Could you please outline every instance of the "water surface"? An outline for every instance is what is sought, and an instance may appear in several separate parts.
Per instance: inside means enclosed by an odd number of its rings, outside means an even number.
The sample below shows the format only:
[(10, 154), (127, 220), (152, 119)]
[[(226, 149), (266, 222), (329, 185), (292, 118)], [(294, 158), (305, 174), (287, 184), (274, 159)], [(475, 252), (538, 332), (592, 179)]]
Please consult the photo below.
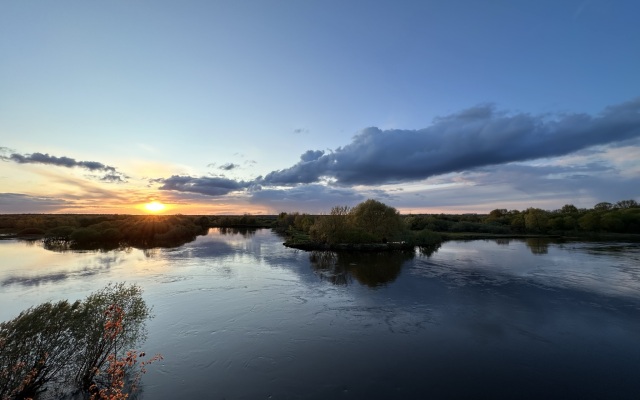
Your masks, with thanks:
[(47, 300), (79, 299), (113, 281), (141, 284), (146, 301), (154, 308), (155, 318), (148, 323), (149, 337), (143, 348), (148, 354), (162, 353), (165, 361), (151, 365), (143, 380), (143, 399), (197, 398), (385, 398), (396, 397), (419, 398), (638, 398), (640, 383), (640, 250), (636, 244), (572, 243), (556, 244), (543, 241), (449, 241), (429, 256), (420, 252), (365, 255), (303, 252), (281, 246), (282, 239), (267, 230), (246, 232), (213, 230), (209, 234), (179, 248), (98, 252), (56, 252), (45, 250), (36, 242), (0, 241), (0, 321), (12, 318), (21, 310)]

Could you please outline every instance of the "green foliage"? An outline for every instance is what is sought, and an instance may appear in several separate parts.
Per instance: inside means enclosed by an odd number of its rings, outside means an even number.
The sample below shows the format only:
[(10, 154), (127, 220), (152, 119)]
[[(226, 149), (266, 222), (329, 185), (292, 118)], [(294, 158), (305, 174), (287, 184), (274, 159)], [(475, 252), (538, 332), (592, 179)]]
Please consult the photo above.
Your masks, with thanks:
[[(80, 316), (82, 321), (91, 321), (91, 323), (83, 323), (76, 327), (76, 340), (85, 351), (78, 354), (75, 360), (77, 371), (75, 375), (75, 382), (86, 391), (104, 367), (109, 355), (114, 353), (118, 357), (122, 355), (124, 351), (132, 349), (136, 344), (146, 338), (145, 322), (150, 315), (150, 310), (142, 298), (142, 289), (135, 285), (126, 286), (121, 284), (111, 285), (89, 296), (84, 301)], [(115, 337), (105, 335), (104, 328), (107, 321), (107, 309), (114, 304), (123, 312), (122, 324), (124, 328), (120, 334)]]
[(37, 234), (45, 236), (45, 247), (52, 249), (107, 249), (130, 246), (142, 248), (161, 247), (175, 247), (195, 239), (197, 235), (206, 234), (210, 225), (209, 218), (205, 216), (196, 217), (179, 215), (167, 216), (105, 215), (5, 215), (0, 217), (0, 229), (9, 229), (18, 234)]
[(0, 398), (26, 398), (35, 397), (45, 389), (50, 383), (60, 383), (71, 368), (68, 364), (79, 350), (77, 343), (74, 339), (76, 322), (78, 318), (80, 303), (76, 302), (70, 305), (67, 301), (61, 301), (53, 304), (49, 302), (29, 309), (21, 313), (17, 318), (0, 324), (0, 372)]
[(372, 242), (385, 242), (395, 240), (403, 230), (403, 222), (398, 211), (394, 208), (375, 200), (370, 199), (359, 204), (349, 212), (351, 222), (356, 228), (361, 230), (371, 237)]
[(636, 201), (632, 199), (627, 199), (629, 200), (625, 200), (619, 201), (617, 202), (615, 207), (621, 209), (636, 208), (640, 207), (640, 206)]
[[(120, 357), (145, 338), (145, 324), (151, 313), (141, 296), (143, 291), (135, 285), (114, 284), (90, 295), (83, 301), (77, 301), (71, 304), (65, 300), (55, 303), (48, 302), (28, 309), (12, 320), (0, 324), (0, 399), (35, 397), (44, 390), (60, 390), (64, 387), (76, 386), (86, 391), (92, 385), (98, 383), (105, 374), (106, 363), (110, 355)], [(107, 335), (108, 310), (114, 307), (122, 311), (121, 316), (122, 327), (112, 335)]]
[(223, 216), (211, 217), (208, 226), (224, 228), (230, 227), (243, 228), (269, 228), (273, 226), (275, 222), (275, 218), (272, 216), (254, 216), (250, 214), (245, 214), (241, 216)]
[(564, 214), (574, 214), (578, 212), (578, 210), (574, 205), (570, 204), (566, 204), (561, 208), (560, 212)]
[(613, 208), (613, 204), (608, 202), (600, 202), (594, 206), (594, 210), (599, 211), (607, 211), (612, 209)]
[(442, 236), (435, 232), (426, 229), (415, 233), (413, 240), (413, 244), (420, 246), (431, 246), (440, 244), (442, 241)]
[(332, 208), (330, 215), (319, 217), (310, 229), (310, 235), (311, 239), (318, 242), (331, 244), (340, 243), (347, 243), (350, 236), (352, 237), (356, 237), (356, 233), (354, 227), (350, 226), (349, 216), (350, 208), (346, 206), (336, 206)]
[(581, 217), (578, 221), (579, 225), (583, 230), (587, 231), (596, 232), (600, 230), (600, 213), (589, 213)]
[(548, 229), (548, 216), (546, 211), (536, 208), (530, 208), (526, 210), (525, 218), (524, 216), (526, 230), (530, 232), (539, 233), (545, 233)]

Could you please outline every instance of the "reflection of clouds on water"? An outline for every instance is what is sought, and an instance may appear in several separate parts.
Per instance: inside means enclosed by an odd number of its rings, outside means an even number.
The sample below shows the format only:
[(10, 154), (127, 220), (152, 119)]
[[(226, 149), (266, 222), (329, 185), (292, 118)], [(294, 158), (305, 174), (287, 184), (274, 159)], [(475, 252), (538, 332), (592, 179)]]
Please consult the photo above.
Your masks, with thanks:
[(25, 286), (38, 286), (47, 283), (54, 283), (75, 277), (80, 278), (95, 275), (106, 272), (116, 265), (120, 264), (125, 261), (120, 255), (114, 253), (96, 257), (88, 261), (86, 265), (79, 269), (75, 270), (60, 271), (31, 275), (15, 275), (7, 277), (0, 282), (0, 286), (20, 285)]
[(410, 273), (427, 278), (442, 278), (451, 285), (460, 287), (465, 286), (482, 286), (486, 289), (507, 284), (525, 284), (547, 289), (575, 289), (609, 295), (640, 298), (640, 246), (633, 244), (628, 245), (590, 244), (580, 242), (559, 244), (545, 239), (532, 238), (524, 240), (515, 240), (495, 246), (493, 241), (447, 242), (443, 251), (429, 258), (420, 258), (414, 263)]
[(64, 280), (68, 278), (68, 273), (53, 273), (51, 274), (47, 274), (36, 276), (13, 276), (6, 278), (2, 281), (1, 286), (9, 286), (15, 284), (25, 286), (39, 286), (40, 284), (60, 281)]
[[(235, 256), (246, 256), (258, 259), (262, 257), (265, 234), (262, 230), (250, 229), (224, 228), (212, 228), (207, 236), (200, 236), (194, 241), (177, 248), (171, 249), (153, 249), (148, 252), (149, 257), (186, 260), (187, 259), (225, 259)], [(270, 230), (265, 233), (270, 234)]]

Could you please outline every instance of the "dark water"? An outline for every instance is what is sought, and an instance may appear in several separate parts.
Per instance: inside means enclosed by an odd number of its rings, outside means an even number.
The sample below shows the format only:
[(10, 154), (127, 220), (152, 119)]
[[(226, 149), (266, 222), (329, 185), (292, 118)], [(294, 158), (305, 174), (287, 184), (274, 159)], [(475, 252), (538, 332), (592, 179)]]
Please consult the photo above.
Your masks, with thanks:
[(555, 244), (542, 241), (490, 241), (448, 242), (430, 256), (419, 252), (370, 255), (308, 253), (282, 247), (282, 240), (267, 230), (243, 233), (213, 230), (208, 236), (174, 250), (56, 253), (23, 242), (0, 241), (0, 320), (12, 319), (21, 309), (48, 300), (80, 298), (112, 281), (138, 282), (145, 290), (145, 300), (154, 307), (155, 318), (148, 323), (149, 338), (142, 348), (148, 353), (163, 353), (164, 362), (153, 364), (143, 379), (143, 399), (201, 398), (227, 399), (349, 398), (569, 398), (573, 399), (640, 398), (640, 246), (632, 244), (571, 243)]

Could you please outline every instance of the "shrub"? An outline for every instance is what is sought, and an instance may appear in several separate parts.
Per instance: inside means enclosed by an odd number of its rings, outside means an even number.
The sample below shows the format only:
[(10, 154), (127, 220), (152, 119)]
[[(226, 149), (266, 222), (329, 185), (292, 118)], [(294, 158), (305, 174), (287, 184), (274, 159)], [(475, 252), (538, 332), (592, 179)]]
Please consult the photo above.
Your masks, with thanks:
[(113, 370), (118, 366), (131, 366), (127, 359), (137, 361), (138, 353), (130, 350), (145, 338), (145, 323), (151, 313), (141, 296), (142, 290), (137, 285), (114, 284), (90, 295), (84, 300), (71, 304), (66, 301), (55, 303), (49, 302), (26, 310), (14, 319), (0, 324), (0, 399), (36, 397), (46, 389), (59, 390), (75, 386), (87, 393), (91, 389), (99, 398), (101, 393), (122, 393), (124, 386), (117, 386), (113, 392), (113, 375), (124, 376), (125, 370)]

